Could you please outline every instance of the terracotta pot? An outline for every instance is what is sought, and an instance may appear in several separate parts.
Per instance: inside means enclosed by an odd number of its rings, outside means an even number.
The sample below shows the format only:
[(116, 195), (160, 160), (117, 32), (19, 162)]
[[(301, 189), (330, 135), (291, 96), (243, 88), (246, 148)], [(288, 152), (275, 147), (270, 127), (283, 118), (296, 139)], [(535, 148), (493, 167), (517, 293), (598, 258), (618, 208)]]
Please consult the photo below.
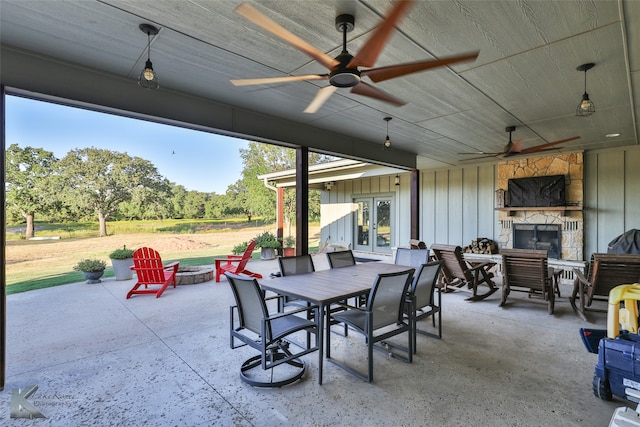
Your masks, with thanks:
[(283, 256), (287, 257), (296, 255), (295, 254), (295, 248), (284, 248), (283, 251)]

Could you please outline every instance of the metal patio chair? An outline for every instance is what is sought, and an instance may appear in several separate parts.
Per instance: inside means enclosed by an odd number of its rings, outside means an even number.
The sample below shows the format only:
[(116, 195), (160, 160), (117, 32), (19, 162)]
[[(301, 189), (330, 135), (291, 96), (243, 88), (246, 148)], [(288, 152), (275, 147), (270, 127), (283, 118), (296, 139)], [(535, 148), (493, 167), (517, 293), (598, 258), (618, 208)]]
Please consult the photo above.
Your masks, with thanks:
[[(410, 269), (405, 271), (377, 275), (365, 307), (348, 307), (346, 311), (330, 314), (330, 319), (347, 324), (355, 331), (365, 336), (368, 354), (367, 359), (368, 363), (366, 375), (345, 363), (330, 358), (330, 334), (326, 335), (327, 360), (359, 378), (370, 383), (373, 379), (373, 348), (411, 364), (413, 355), (412, 316), (408, 319), (404, 314), (407, 301), (407, 292), (415, 269)], [(406, 332), (408, 336), (406, 347), (386, 343), (382, 346), (382, 341)], [(406, 356), (400, 355), (404, 352)]]
[(338, 268), (355, 265), (356, 263), (355, 258), (351, 250), (345, 250), (343, 251), (327, 252), (327, 258), (331, 269), (332, 268)]
[[(319, 327), (317, 323), (318, 315), (318, 306), (311, 306), (292, 311), (270, 314), (267, 305), (267, 300), (281, 297), (265, 298), (264, 294), (255, 278), (225, 273), (234, 295), (236, 304), (230, 307), (230, 345), (232, 349), (247, 345), (259, 351), (259, 355), (249, 358), (241, 364), (240, 374), (241, 380), (255, 387), (280, 387), (298, 381), (304, 374), (306, 367), (300, 357), (317, 350), (319, 346), (317, 335)], [(308, 346), (297, 353), (291, 353), (288, 338), (295, 333), (303, 331), (315, 335), (315, 346)], [(276, 366), (287, 364), (294, 369), (283, 369), (284, 373), (275, 370)], [(310, 315), (303, 317), (295, 314), (304, 313)], [(244, 344), (236, 345), (235, 340), (240, 340)]]
[[(442, 316), (441, 312), (442, 302), (441, 293), (439, 289), (437, 291), (437, 302), (435, 296), (438, 278), (442, 267), (442, 261), (434, 261), (420, 265), (409, 288), (409, 302), (407, 316), (412, 317), (412, 325), (413, 351), (416, 352), (417, 333), (428, 336), (440, 339), (442, 336)], [(436, 316), (437, 318), (437, 333), (419, 329), (417, 327), (417, 321), (430, 317), (432, 321), (432, 327), (436, 327)]]
[(398, 265), (404, 265), (413, 267), (417, 269), (423, 264), (427, 263), (429, 261), (430, 249), (397, 248), (396, 253), (394, 260), (394, 263)]

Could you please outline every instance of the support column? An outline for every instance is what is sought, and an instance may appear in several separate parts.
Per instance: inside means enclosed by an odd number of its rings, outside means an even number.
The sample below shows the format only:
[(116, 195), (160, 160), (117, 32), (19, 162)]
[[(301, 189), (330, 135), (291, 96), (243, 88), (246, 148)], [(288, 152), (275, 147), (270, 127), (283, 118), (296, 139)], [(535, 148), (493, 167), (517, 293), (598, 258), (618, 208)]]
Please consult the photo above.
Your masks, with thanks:
[[(0, 231), (1, 236), (0, 241), (2, 248), (0, 255), (0, 263), (2, 267), (0, 274), (0, 390), (4, 390), (5, 380), (6, 348), (6, 270), (5, 272), (6, 260), (5, 252), (6, 244), (6, 237), (5, 222), (3, 219)], [(3, 180), (3, 184), (0, 191), (3, 209), (6, 214), (5, 191), (5, 160), (6, 147), (5, 132), (6, 98), (4, 86), (0, 86), (0, 128), (1, 168)]]
[[(276, 193), (277, 197), (276, 208), (276, 225), (277, 229), (276, 236), (278, 240), (282, 243), (283, 238), (284, 214), (284, 187), (277, 187)], [(283, 255), (282, 245), (278, 250), (279, 255)]]
[(420, 240), (419, 214), (420, 210), (420, 197), (419, 178), (420, 174), (418, 169), (414, 169), (410, 171), (410, 233), (411, 239), (415, 239)]
[(309, 161), (308, 156), (308, 147), (298, 147), (296, 150), (296, 255), (308, 254), (308, 242), (309, 238), (308, 223), (308, 198), (309, 182), (308, 165)]

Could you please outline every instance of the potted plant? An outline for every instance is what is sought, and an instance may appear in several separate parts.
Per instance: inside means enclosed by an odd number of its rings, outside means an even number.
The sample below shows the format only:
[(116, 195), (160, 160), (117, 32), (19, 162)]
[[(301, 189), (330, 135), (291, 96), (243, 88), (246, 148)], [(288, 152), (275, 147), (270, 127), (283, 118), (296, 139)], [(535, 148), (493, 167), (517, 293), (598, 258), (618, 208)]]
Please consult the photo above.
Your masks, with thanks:
[(283, 239), (283, 255), (286, 256), (294, 256), (295, 254), (295, 238), (291, 236), (288, 236)]
[(264, 232), (255, 237), (256, 243), (256, 247), (261, 248), (261, 260), (268, 260), (275, 259), (276, 255), (276, 250), (281, 247), (280, 243), (274, 234), (268, 231), (264, 231)]
[(109, 254), (111, 261), (115, 277), (115, 280), (128, 280), (132, 279), (133, 275), (133, 270), (129, 267), (133, 266), (133, 256), (134, 250), (129, 249), (128, 250), (124, 244), (121, 249), (117, 249)]
[(104, 274), (104, 270), (106, 267), (106, 262), (101, 260), (95, 259), (81, 259), (73, 268), (74, 270), (82, 272), (88, 284), (89, 283), (101, 283), (100, 277)]

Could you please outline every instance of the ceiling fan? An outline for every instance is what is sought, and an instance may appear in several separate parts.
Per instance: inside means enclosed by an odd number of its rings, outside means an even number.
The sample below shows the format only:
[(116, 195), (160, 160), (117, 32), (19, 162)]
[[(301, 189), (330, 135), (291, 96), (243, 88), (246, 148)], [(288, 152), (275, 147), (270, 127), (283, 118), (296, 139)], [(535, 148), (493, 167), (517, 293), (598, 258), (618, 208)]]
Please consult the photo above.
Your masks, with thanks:
[(328, 74), (314, 74), (251, 79), (231, 80), (231, 83), (237, 86), (281, 83), (316, 80), (328, 80), (330, 85), (319, 89), (314, 99), (304, 111), (306, 113), (315, 113), (338, 88), (350, 87), (352, 93), (372, 98), (398, 106), (405, 105), (403, 101), (380, 89), (363, 81), (361, 77), (368, 77), (375, 83), (421, 71), (454, 63), (474, 60), (480, 52), (476, 52), (433, 60), (428, 60), (361, 70), (357, 67), (373, 67), (395, 26), (407, 12), (414, 0), (407, 1), (397, 1), (380, 25), (374, 29), (355, 57), (347, 51), (347, 33), (353, 30), (355, 19), (353, 15), (343, 14), (337, 16), (335, 21), (336, 29), (343, 33), (343, 51), (335, 58), (331, 57), (293, 34), (269, 18), (247, 3), (242, 4), (235, 9), (237, 13), (298, 49), (329, 69)]
[(509, 126), (505, 128), (505, 132), (509, 132), (509, 140), (502, 152), (494, 153), (485, 153), (481, 152), (471, 153), (458, 153), (462, 155), (473, 154), (484, 154), (481, 156), (464, 160), (473, 160), (492, 157), (508, 157), (516, 155), (521, 155), (537, 153), (538, 152), (552, 150), (550, 147), (578, 139), (580, 138), (580, 136), (576, 136), (569, 138), (522, 149), (520, 140), (512, 141), (512, 133), (517, 128), (514, 126)]

